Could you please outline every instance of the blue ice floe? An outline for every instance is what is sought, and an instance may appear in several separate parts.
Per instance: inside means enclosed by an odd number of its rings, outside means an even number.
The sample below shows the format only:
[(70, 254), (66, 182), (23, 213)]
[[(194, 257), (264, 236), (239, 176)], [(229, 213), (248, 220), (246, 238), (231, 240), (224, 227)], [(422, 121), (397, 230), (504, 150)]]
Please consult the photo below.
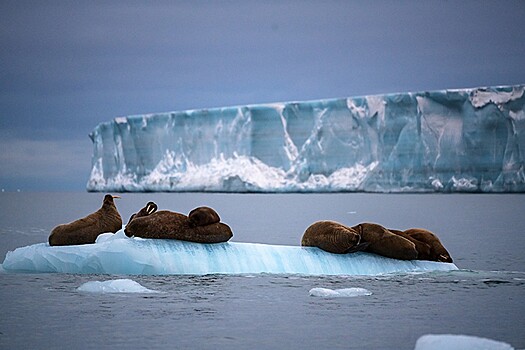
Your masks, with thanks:
[(44, 272), (133, 275), (159, 275), (182, 274), (202, 275), (207, 274), (250, 274), (257, 273), (319, 275), (373, 275), (397, 273), (458, 270), (455, 264), (426, 261), (411, 261), (397, 260), (363, 252), (341, 255), (329, 253), (314, 247), (308, 247), (232, 242), (213, 244), (203, 244), (174, 240), (128, 238), (121, 229), (115, 234), (110, 233), (99, 236), (95, 244), (68, 246), (49, 246), (48, 242), (18, 248), (8, 252), (2, 266), (8, 272)]

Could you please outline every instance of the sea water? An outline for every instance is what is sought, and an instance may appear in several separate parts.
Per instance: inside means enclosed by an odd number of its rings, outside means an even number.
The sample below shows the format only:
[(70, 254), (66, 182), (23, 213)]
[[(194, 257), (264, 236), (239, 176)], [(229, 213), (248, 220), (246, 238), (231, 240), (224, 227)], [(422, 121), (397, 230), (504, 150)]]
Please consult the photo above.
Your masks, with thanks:
[[(512, 194), (433, 195), (383, 194), (248, 194), (156, 193), (124, 194), (116, 204), (124, 221), (151, 199), (161, 208), (186, 213), (197, 206), (206, 205), (215, 208), (234, 233), (232, 241), (290, 245), (299, 245), (302, 233), (314, 221), (328, 219), (352, 225), (361, 222), (376, 222), (390, 228), (422, 227), (432, 230), (441, 238), (460, 270), (448, 272), (382, 275), (373, 277), (277, 275), (262, 274), (194, 276), (190, 275), (146, 276), (0, 273), (0, 348), (67, 348), (90, 349), (110, 348), (243, 349), (414, 349), (417, 339), (426, 334), (461, 334), (503, 341), (518, 349), (525, 348), (525, 207), (525, 196)], [(0, 193), (0, 261), (4, 260), (7, 251), (30, 244), (45, 242), (50, 231), (55, 225), (79, 218), (99, 208), (103, 193)], [(110, 292), (99, 286), (117, 286)]]

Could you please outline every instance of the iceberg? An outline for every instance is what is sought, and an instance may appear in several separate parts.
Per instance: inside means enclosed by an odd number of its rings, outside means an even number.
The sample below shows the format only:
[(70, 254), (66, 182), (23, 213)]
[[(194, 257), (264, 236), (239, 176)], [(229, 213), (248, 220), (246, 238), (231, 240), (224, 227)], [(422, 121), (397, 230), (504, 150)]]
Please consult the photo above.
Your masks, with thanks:
[(133, 191), (290, 192), (525, 192), (525, 85), (515, 85), (379, 95), (297, 102), (289, 102), (170, 112), (122, 117), (97, 125), (90, 135), (93, 145), (92, 167), (87, 186), (88, 191), (124, 192)]
[(94, 274), (141, 275), (160, 275), (183, 274), (195, 275), (216, 274), (256, 274), (261, 273), (278, 274), (325, 275), (378, 275), (382, 274), (458, 270), (455, 264), (426, 261), (406, 261), (391, 259), (368, 253), (357, 253), (342, 255), (329, 253), (313, 247), (308, 247), (232, 242), (209, 244), (203, 244), (173, 240), (130, 238), (121, 230), (114, 234), (103, 234), (95, 244), (71, 246), (50, 246), (46, 242), (18, 248), (13, 251), (8, 252), (2, 266), (6, 272), (30, 272)]

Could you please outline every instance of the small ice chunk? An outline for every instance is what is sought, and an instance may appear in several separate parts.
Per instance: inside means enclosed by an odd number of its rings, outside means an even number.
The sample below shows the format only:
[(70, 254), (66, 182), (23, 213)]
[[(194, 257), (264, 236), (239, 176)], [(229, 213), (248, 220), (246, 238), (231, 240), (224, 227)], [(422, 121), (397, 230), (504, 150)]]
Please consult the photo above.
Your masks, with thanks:
[(110, 232), (108, 233), (103, 233), (98, 236), (95, 241), (95, 243), (101, 243), (112, 239), (114, 235), (114, 234)]
[(463, 350), (467, 349), (486, 350), (513, 350), (514, 348), (510, 345), (506, 343), (485, 338), (463, 335), (456, 335), (448, 334), (438, 335), (428, 334), (420, 337), (417, 341), (415, 346), (415, 350), (440, 350), (444, 349), (451, 350)]
[(356, 288), (352, 288), (336, 289), (334, 290), (326, 288), (312, 288), (309, 292), (310, 296), (323, 297), (346, 297), (367, 296), (373, 293), (368, 290), (363, 288), (359, 288), (355, 287)]
[(96, 237), (95, 243), (100, 243), (116, 239), (119, 239), (128, 238), (125, 234), (123, 228), (124, 230), (124, 225), (122, 229), (115, 233), (109, 232), (100, 234), (97, 238)]
[(80, 286), (77, 290), (82, 292), (99, 293), (158, 293), (158, 291), (148, 289), (144, 287), (138, 283), (132, 280), (128, 279), (115, 279), (117, 280), (99, 281), (90, 281), (85, 283)]

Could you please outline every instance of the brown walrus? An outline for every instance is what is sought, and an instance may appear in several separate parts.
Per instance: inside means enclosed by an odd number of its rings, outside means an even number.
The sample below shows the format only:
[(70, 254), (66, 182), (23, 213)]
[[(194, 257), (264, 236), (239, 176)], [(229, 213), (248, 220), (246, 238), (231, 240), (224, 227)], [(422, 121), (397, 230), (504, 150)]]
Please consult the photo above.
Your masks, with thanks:
[(412, 242), (415, 246), (418, 253), (418, 260), (431, 260), (430, 257), (431, 256), (430, 251), (430, 246), (426, 243), (418, 240), (412, 237), (403, 231), (392, 229), (388, 229), (389, 231), (406, 239)]
[(228, 241), (233, 235), (229, 226), (220, 222), (220, 217), (212, 208), (206, 207), (199, 207), (191, 211), (188, 216), (179, 213), (168, 211), (156, 211), (157, 207), (154, 202), (150, 202), (136, 214), (132, 216), (125, 228), (125, 234), (129, 237), (133, 236), (144, 238), (169, 239), (174, 239), (200, 243), (218, 243)]
[(354, 229), (333, 221), (318, 221), (308, 227), (303, 236), (301, 242), (301, 246), (313, 246), (332, 253), (344, 254), (361, 250), (365, 248), (361, 242), (362, 237)]
[(452, 262), (452, 259), (437, 237), (429, 231), (420, 229), (412, 229), (404, 231), (386, 229), (381, 225), (370, 223), (363, 223), (350, 227), (331, 221), (321, 221), (313, 224), (306, 230), (301, 241), (301, 245), (318, 247), (329, 252), (342, 254), (361, 250), (392, 258), (404, 260), (411, 260), (415, 259), (448, 262)]
[(371, 223), (362, 223), (352, 227), (362, 237), (362, 241), (369, 243), (369, 244), (364, 251), (365, 251), (391, 258), (403, 260), (414, 260), (418, 258), (418, 252), (414, 243), (407, 239), (399, 235), (394, 234), (387, 229), (380, 225)]
[(114, 196), (107, 194), (104, 198), (102, 206), (99, 210), (85, 217), (69, 223), (56, 226), (51, 232), (48, 243), (52, 246), (88, 244), (94, 243), (99, 234), (110, 232), (114, 233), (122, 228), (122, 220), (114, 202), (114, 198), (121, 198), (118, 196)]
[(443, 262), (452, 263), (453, 261), (452, 257), (435, 234), (427, 230), (419, 228), (407, 229), (404, 233), (405, 234), (420, 242), (422, 242), (428, 245), (430, 249), (428, 255), (421, 260), (427, 260)]

